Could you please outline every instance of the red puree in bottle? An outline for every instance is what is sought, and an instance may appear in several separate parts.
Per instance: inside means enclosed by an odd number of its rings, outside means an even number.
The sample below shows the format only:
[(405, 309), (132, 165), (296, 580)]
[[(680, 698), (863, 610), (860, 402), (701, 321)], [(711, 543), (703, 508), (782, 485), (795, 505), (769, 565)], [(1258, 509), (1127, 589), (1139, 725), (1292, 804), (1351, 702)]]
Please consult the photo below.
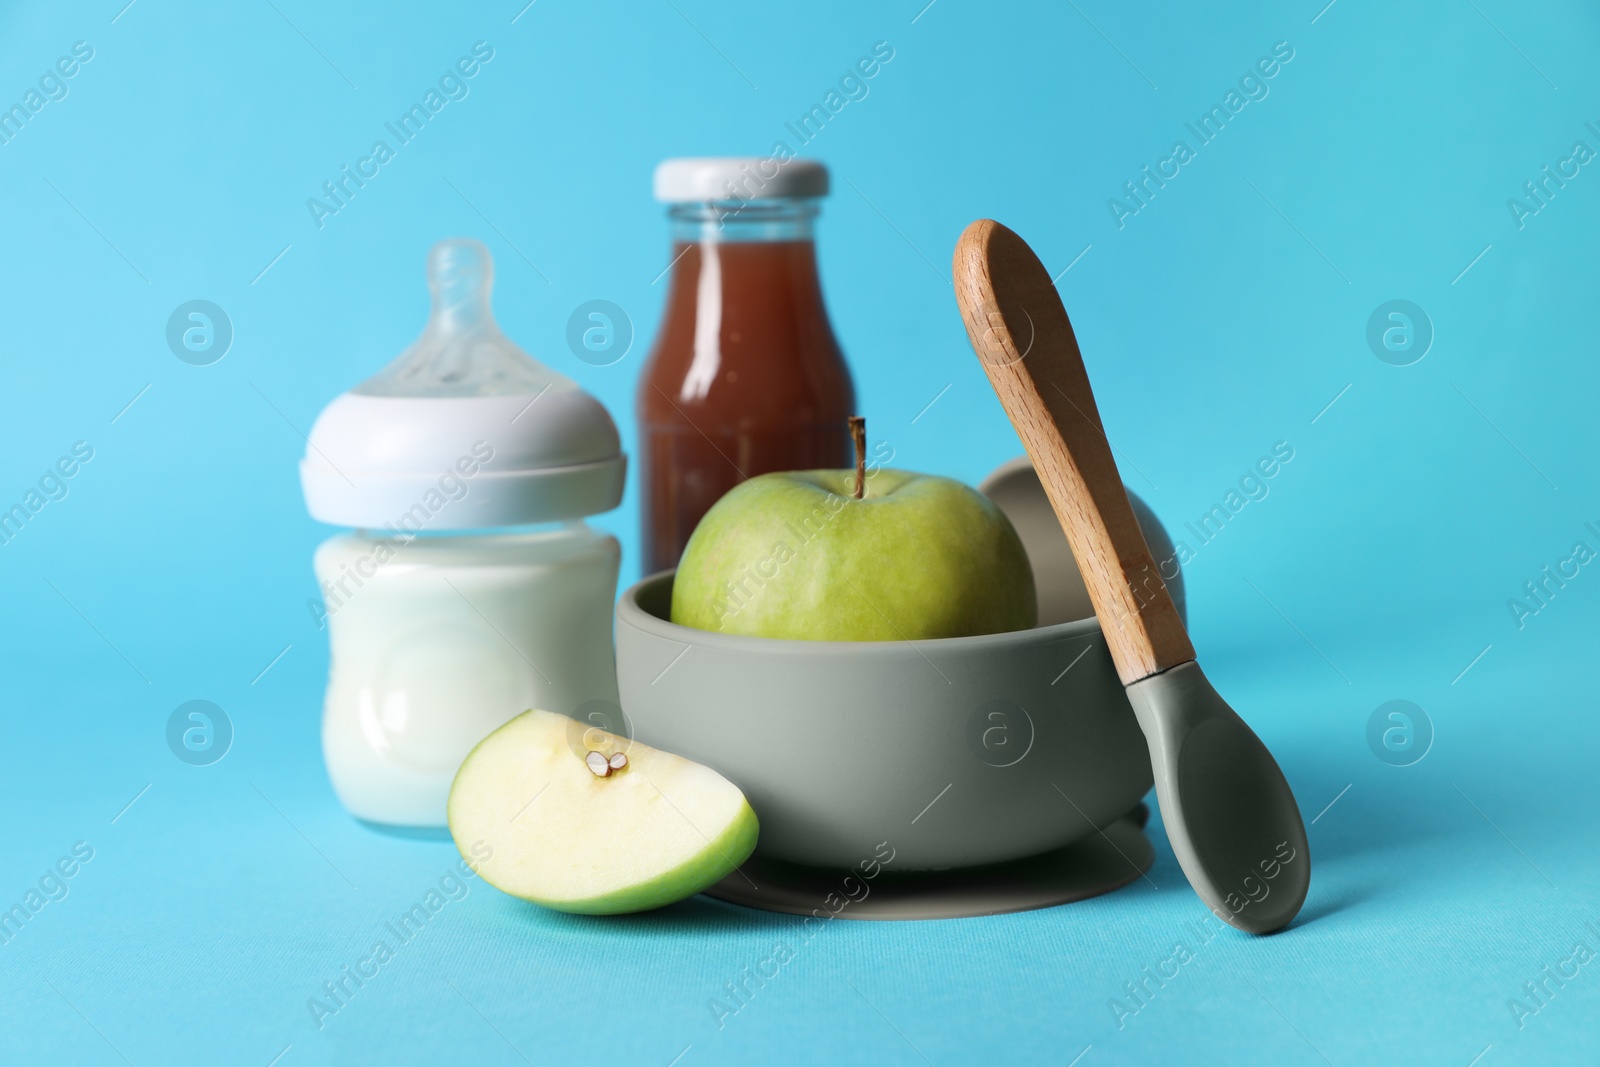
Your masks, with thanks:
[(657, 169), (657, 196), (670, 201), (674, 235), (670, 289), (661, 327), (641, 380), (637, 401), (643, 493), (642, 516), (645, 574), (675, 566), (697, 522), (724, 493), (746, 478), (774, 471), (850, 467), (853, 455), (846, 422), (855, 407), (852, 380), (828, 320), (818, 277), (812, 231), (816, 198), (827, 191), (827, 174), (819, 164), (790, 160), (754, 194), (743, 191), (761, 180), (749, 173), (754, 166), (777, 167), (775, 160), (673, 160)]

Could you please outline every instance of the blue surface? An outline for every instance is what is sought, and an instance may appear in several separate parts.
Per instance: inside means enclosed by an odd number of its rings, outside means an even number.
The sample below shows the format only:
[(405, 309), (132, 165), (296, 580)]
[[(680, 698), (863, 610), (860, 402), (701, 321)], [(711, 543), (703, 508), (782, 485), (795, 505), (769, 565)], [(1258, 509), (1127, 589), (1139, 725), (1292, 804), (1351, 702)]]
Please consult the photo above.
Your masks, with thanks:
[[(1588, 564), (1519, 620), (1507, 602), (1600, 533), (1594, 430), (1598, 174), (1586, 163), (1543, 203), (1507, 204), (1581, 140), (1600, 150), (1599, 17), (1591, 5), (1468, 0), (1395, 6), (1356, 0), (1160, 11), (1115, 5), (815, 4), (787, 10), (682, 0), (630, 4), (350, 5), (101, 0), (0, 11), (0, 104), (18, 100), (80, 40), (94, 51), (0, 150), (5, 346), (0, 393), (0, 502), (18, 501), (79, 441), (94, 453), (0, 552), (5, 756), (0, 795), (0, 903), (20, 902), (78, 841), (94, 852), (0, 951), (0, 1062), (110, 1064), (917, 1062), (1549, 1064), (1591, 1062), (1600, 1008), (1600, 962), (1561, 962), (1600, 950), (1595, 657), (1600, 581)], [(330, 532), (305, 517), (294, 466), (321, 405), (396, 354), (423, 324), (425, 250), (451, 233), (484, 237), (500, 264), (496, 309), (512, 337), (601, 396), (631, 438), (631, 392), (662, 301), (665, 223), (648, 193), (649, 168), (665, 155), (765, 151), (878, 40), (895, 56), (807, 147), (838, 176), (820, 234), (825, 284), (874, 439), (891, 443), (899, 466), (976, 479), (1020, 450), (964, 339), (948, 283), (948, 251), (968, 220), (991, 214), (1023, 233), (1057, 272), (1127, 478), (1179, 536), (1281, 440), (1295, 457), (1186, 564), (1194, 637), (1210, 676), (1279, 756), (1307, 814), (1317, 873), (1301, 920), (1270, 940), (1227, 932), (1194, 946), (1203, 909), (1184, 884), (1158, 824), (1150, 879), (1090, 903), (1004, 918), (906, 925), (835, 922), (805, 945), (793, 921), (697, 899), (653, 915), (604, 923), (541, 913), (474, 881), (319, 1029), (306, 1005), (452, 869), (451, 845), (375, 834), (342, 813), (321, 769), (318, 730), (326, 641), (308, 611), (311, 549)], [(305, 203), (479, 40), (495, 51), (455, 100), (320, 229)], [(1294, 56), (1119, 229), (1107, 201), (1170, 149), (1278, 41)], [(639, 335), (621, 363), (593, 368), (565, 348), (567, 315), (596, 297), (627, 308)], [(172, 709), (193, 698), (223, 706), (237, 732), (227, 758), (207, 768), (180, 764), (163, 739)], [(180, 362), (163, 337), (172, 309), (195, 298), (224, 307), (235, 332), (227, 357), (207, 367)], [(1368, 317), (1392, 299), (1421, 305), (1436, 336), (1422, 361), (1398, 367), (1368, 347)], [(1390, 766), (1367, 743), (1368, 718), (1391, 699), (1421, 706), (1435, 738), (1419, 763)], [(795, 957), (719, 1029), (708, 1003), (782, 941)], [(1110, 1004), (1187, 938), (1195, 957), (1132, 1014)], [(599, 522), (624, 540), (626, 581), (638, 571), (633, 497)]]

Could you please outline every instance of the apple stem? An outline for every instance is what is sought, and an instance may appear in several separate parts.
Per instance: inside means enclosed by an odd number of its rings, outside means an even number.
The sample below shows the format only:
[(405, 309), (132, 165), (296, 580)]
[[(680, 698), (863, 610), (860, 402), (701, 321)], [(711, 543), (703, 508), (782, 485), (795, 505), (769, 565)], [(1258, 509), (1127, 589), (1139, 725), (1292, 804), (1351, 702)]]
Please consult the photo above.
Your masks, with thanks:
[(866, 441), (864, 416), (850, 416), (848, 422), (855, 453), (855, 468), (854, 497), (859, 500), (864, 498), (865, 484), (865, 457)]

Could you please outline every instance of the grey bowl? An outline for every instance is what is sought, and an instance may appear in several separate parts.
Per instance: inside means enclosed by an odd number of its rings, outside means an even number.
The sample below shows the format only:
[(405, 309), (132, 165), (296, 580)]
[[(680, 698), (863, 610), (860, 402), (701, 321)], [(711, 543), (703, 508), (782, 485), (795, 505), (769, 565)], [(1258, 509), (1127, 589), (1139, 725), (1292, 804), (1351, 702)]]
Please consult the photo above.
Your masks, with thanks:
[[(1033, 570), (1038, 597), (1038, 623), (1044, 625), (1094, 616), (1094, 609), (1074, 555), (1041, 482), (1027, 455), (1003, 463), (978, 486), (1008, 518), (1022, 541)], [(1137, 493), (1125, 486), (1128, 498), (1157, 567), (1181, 618), (1187, 623), (1185, 587), (1177, 550), (1159, 519)]]
[(809, 642), (724, 635), (678, 626), (669, 621), (673, 573), (663, 571), (628, 589), (617, 606), (617, 658), (621, 703), (636, 739), (710, 765), (744, 790), (761, 822), (758, 855), (794, 863), (853, 869), (893, 852), (894, 870), (948, 869), (1022, 858), (1072, 843), (1130, 811), (1153, 784), (1148, 750), (1094, 617), (997, 635), (910, 642)]

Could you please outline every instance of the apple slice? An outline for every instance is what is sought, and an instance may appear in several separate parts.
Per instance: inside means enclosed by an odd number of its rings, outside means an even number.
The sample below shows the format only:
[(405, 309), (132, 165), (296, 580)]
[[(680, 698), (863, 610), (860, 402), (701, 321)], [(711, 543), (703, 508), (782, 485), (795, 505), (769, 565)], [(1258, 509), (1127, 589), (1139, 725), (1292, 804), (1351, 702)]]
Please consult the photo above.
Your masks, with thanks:
[[(707, 766), (596, 729), (576, 730), (573, 718), (547, 711), (529, 710), (488, 735), (466, 758), (454, 779), (448, 803), (448, 824), (460, 852), (477, 864), (477, 874), (506, 893), (561, 911), (589, 914), (627, 913), (659, 907), (692, 896), (731, 873), (754, 849), (759, 828), (756, 816), (739, 789)], [(572, 740), (580, 735), (584, 743), (575, 750)]]

